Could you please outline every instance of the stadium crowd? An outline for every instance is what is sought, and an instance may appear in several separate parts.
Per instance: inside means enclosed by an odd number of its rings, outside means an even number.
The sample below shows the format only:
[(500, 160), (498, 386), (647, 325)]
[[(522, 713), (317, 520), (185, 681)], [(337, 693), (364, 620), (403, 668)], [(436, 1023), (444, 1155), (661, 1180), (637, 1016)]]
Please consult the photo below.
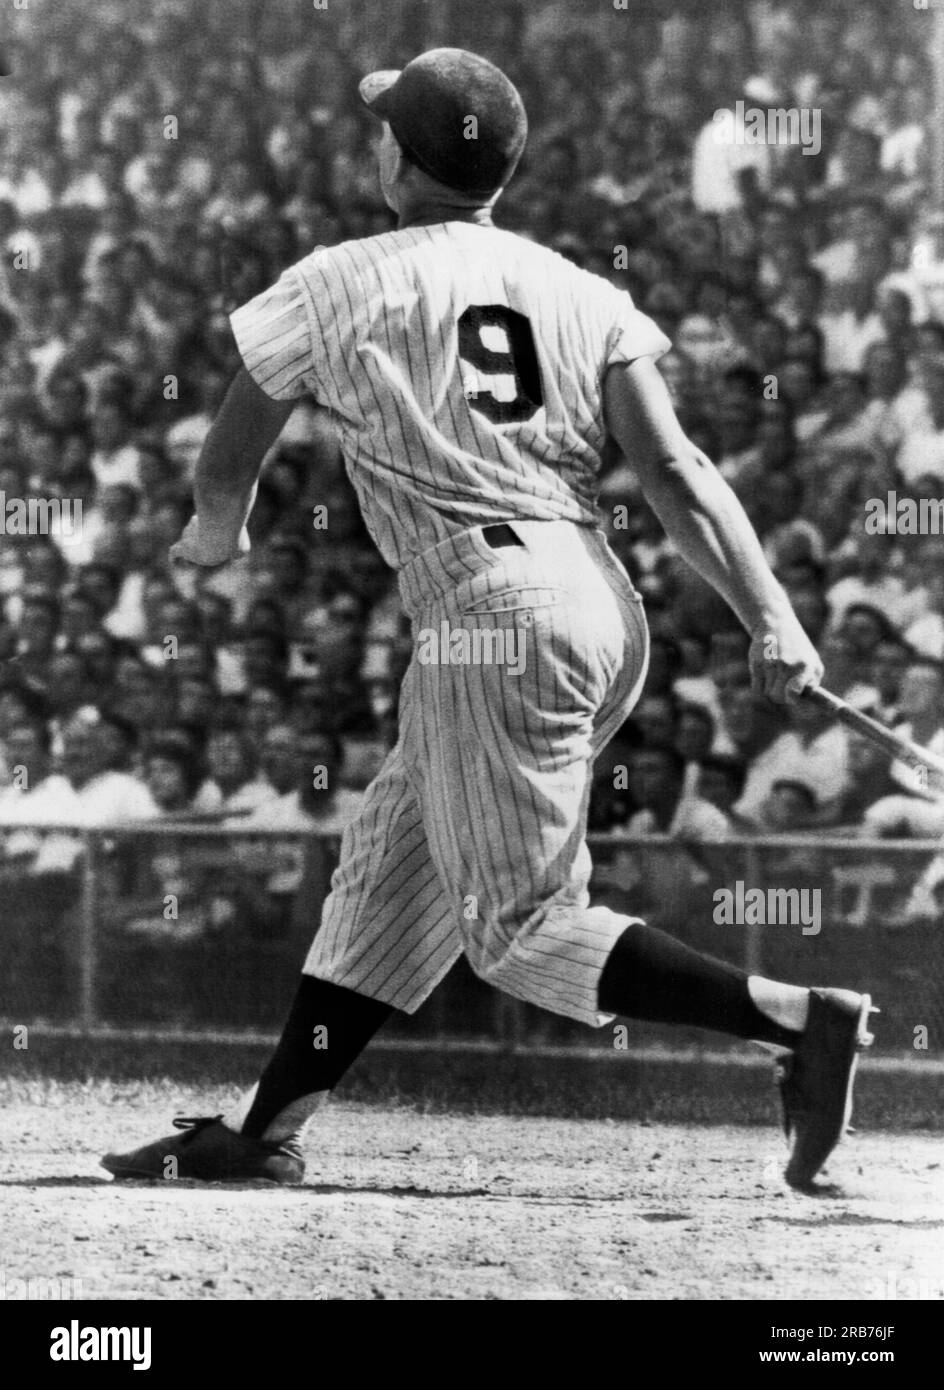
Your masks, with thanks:
[[(495, 217), (626, 289), (674, 343), (660, 365), (685, 428), (737, 491), (809, 633), (820, 644), (831, 689), (944, 752), (944, 570), (940, 536), (897, 533), (886, 498), (944, 498), (944, 224), (931, 212), (929, 18), (909, 5), (775, 0), (701, 12), (692, 4), (614, 8), (495, 1), (483, 28), (470, 5), (390, 3), (378, 30), (316, 6), (151, 0), (16, 14), (0, 99), (0, 353), (0, 495), (7, 524), (0, 553), (0, 737), (8, 786), (0, 796), (5, 860), (42, 874), (58, 840), (15, 831), (17, 824), (99, 824), (184, 816), (336, 832), (393, 739), (398, 684), (411, 650), (394, 583), (364, 531), (330, 423), (311, 401), (300, 404), (265, 465), (246, 559), (190, 585), (168, 569), (167, 551), (189, 515), (194, 461), (238, 361), (226, 316), (314, 246), (389, 229), (373, 166), (376, 131), (357, 99), (357, 77), (440, 42), (464, 43), (504, 64), (520, 85), (531, 119), (529, 150)], [(656, 830), (693, 839), (830, 826), (886, 835), (944, 833), (944, 795), (802, 703), (784, 714), (749, 690), (745, 638), (732, 615), (668, 544), (621, 457), (606, 459), (601, 504), (612, 543), (645, 597), (654, 642), (646, 690), (636, 712), (598, 764), (590, 826), (628, 836)], [(821, 111), (821, 152), (786, 143), (718, 142), (714, 111), (756, 107)], [(62, 499), (62, 516), (49, 535), (18, 534), (8, 518), (9, 499)]]

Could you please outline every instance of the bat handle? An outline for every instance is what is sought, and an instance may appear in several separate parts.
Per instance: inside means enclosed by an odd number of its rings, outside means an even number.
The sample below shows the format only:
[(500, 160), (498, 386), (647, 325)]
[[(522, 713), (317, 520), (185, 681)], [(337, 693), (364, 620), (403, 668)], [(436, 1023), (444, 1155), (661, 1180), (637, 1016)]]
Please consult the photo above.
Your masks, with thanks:
[(835, 714), (840, 714), (848, 708), (845, 701), (821, 686), (813, 686), (804, 688), (803, 697), (825, 709)]

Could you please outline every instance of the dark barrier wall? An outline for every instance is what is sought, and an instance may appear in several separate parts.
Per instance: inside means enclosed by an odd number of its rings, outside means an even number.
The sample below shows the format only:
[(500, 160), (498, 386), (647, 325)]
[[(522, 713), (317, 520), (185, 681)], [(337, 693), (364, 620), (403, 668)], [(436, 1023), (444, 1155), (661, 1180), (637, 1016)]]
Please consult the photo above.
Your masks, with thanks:
[[(154, 825), (117, 832), (61, 832), (73, 844), (72, 868), (38, 875), (6, 870), (0, 941), (0, 1013), (11, 1022), (203, 1031), (271, 1030), (278, 1027), (316, 925), (338, 852), (338, 839), (282, 832), (244, 834), (231, 830)], [(594, 899), (619, 911), (642, 916), (696, 946), (759, 973), (802, 983), (850, 986), (870, 991), (882, 1008), (876, 1048), (901, 1055), (944, 1051), (944, 885), (944, 863), (932, 843), (796, 838), (685, 844), (662, 837), (634, 841), (594, 836)], [(614, 1029), (589, 1030), (498, 995), (460, 963), (410, 1026), (413, 1034), (614, 1046)], [(724, 1039), (636, 1025), (619, 1035), (623, 1042), (698, 1042), (718, 1047)]]

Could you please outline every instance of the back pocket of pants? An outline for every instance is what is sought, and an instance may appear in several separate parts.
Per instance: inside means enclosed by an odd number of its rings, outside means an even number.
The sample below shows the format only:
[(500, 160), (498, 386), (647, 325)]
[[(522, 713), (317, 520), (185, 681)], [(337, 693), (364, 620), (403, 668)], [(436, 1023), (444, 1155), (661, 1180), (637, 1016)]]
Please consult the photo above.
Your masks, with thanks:
[(463, 616), (510, 613), (524, 609), (529, 610), (552, 607), (567, 603), (571, 596), (566, 589), (549, 585), (536, 584), (512, 585), (490, 590), (487, 585), (489, 575), (480, 575), (461, 583), (455, 591), (454, 600), (456, 612)]

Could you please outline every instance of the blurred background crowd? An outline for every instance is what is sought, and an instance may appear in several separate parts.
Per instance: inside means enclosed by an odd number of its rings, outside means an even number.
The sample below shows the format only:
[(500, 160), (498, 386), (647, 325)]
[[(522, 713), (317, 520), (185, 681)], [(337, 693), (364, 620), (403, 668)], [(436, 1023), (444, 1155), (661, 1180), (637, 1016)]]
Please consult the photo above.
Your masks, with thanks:
[[(851, 0), (609, 6), (397, 0), (378, 6), (123, 0), (12, 11), (0, 95), (0, 496), (81, 499), (81, 533), (5, 534), (0, 545), (0, 743), (6, 768), (0, 823), (99, 823), (185, 815), (337, 831), (393, 739), (398, 685), (411, 648), (392, 579), (364, 531), (329, 420), (309, 401), (299, 406), (265, 464), (247, 558), (191, 586), (170, 574), (166, 552), (188, 518), (197, 452), (238, 362), (226, 315), (315, 246), (389, 229), (375, 174), (376, 129), (356, 97), (359, 76), (440, 43), (467, 45), (503, 64), (521, 88), (531, 119), (529, 149), (495, 219), (624, 287), (674, 343), (660, 363), (684, 427), (738, 492), (808, 632), (820, 644), (831, 689), (944, 752), (944, 540), (866, 524), (868, 499), (944, 497), (944, 228), (933, 199), (931, 18), (910, 4)], [(623, 458), (605, 460), (602, 507), (613, 545), (646, 598), (654, 651), (644, 699), (598, 767), (590, 825), (625, 835), (659, 830), (691, 839), (832, 826), (897, 837), (944, 833), (944, 794), (802, 705), (786, 715), (749, 691), (745, 639), (733, 617), (666, 541)], [(741, 99), (755, 106), (820, 110), (822, 151), (807, 155), (797, 145), (719, 145), (711, 115)], [(6, 859), (43, 873), (54, 841), (7, 833)]]

